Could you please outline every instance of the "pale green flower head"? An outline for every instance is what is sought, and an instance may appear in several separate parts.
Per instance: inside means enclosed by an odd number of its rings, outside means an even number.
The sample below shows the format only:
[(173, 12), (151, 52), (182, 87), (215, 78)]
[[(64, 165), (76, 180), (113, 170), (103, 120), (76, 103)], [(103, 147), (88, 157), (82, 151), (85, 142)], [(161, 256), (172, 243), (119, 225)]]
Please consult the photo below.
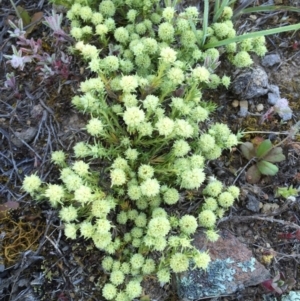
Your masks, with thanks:
[(38, 176), (34, 174), (33, 175), (27, 176), (26, 175), (24, 181), (23, 179), (23, 183), (22, 187), (26, 192), (32, 194), (37, 191), (40, 187), (42, 183), (42, 182)]
[(179, 200), (180, 196), (178, 192), (175, 188), (169, 188), (164, 192), (163, 197), (163, 199), (165, 203), (169, 205), (173, 205), (177, 203)]
[(174, 67), (170, 69), (167, 74), (168, 79), (176, 86), (182, 84), (185, 78), (183, 71), (179, 68)]
[(140, 187), (142, 195), (149, 197), (153, 197), (159, 194), (159, 192), (160, 186), (158, 181), (156, 180), (158, 179), (151, 179), (149, 178), (147, 179), (141, 183)]
[(104, 17), (110, 17), (114, 16), (116, 10), (115, 6), (113, 2), (109, 0), (104, 0), (103, 2), (102, 0), (99, 6), (99, 10), (101, 14), (102, 13)]
[(171, 276), (170, 272), (168, 268), (163, 268), (158, 271), (156, 275), (157, 275), (158, 281), (163, 284), (165, 283), (169, 283), (171, 278)]
[(121, 169), (115, 168), (117, 169), (113, 169), (110, 171), (111, 185), (112, 186), (120, 186), (126, 183), (126, 176), (125, 172)]
[(97, 35), (101, 36), (105, 36), (108, 32), (108, 28), (107, 25), (103, 24), (100, 24), (96, 25), (95, 31)]
[(209, 81), (210, 73), (205, 67), (200, 66), (198, 67), (197, 67), (192, 70), (192, 74), (191, 74), (193, 79), (194, 79), (198, 82), (202, 82), (207, 83)]
[(193, 260), (197, 268), (200, 268), (206, 270), (211, 260), (209, 254), (205, 252), (202, 252), (198, 251), (196, 255), (193, 258)]
[(81, 161), (77, 161), (73, 164), (72, 168), (77, 175), (82, 176), (87, 176), (89, 173), (89, 164), (85, 163), (84, 161), (80, 160)]
[(164, 251), (164, 250), (167, 246), (167, 241), (165, 237), (163, 237), (159, 236), (161, 237), (156, 237), (154, 242), (153, 249), (156, 251), (160, 252)]
[(60, 204), (62, 204), (63, 199), (65, 196), (64, 188), (62, 186), (55, 184), (49, 184), (46, 190), (44, 195), (49, 199), (49, 201), (54, 208), (55, 208)]
[(149, 122), (142, 122), (137, 129), (138, 132), (141, 137), (148, 136), (152, 136), (153, 130), (154, 130), (152, 124)]
[(184, 233), (188, 235), (194, 234), (198, 226), (197, 220), (194, 216), (190, 215), (185, 215), (180, 218), (179, 223), (180, 230)]
[(121, 80), (120, 81), (120, 86), (124, 93), (130, 93), (135, 91), (138, 86), (138, 81), (136, 76), (133, 76), (130, 75), (126, 76), (122, 76)]
[(240, 189), (236, 186), (232, 185), (232, 186), (227, 187), (227, 192), (231, 193), (232, 195), (235, 199), (238, 198), (240, 193)]
[(207, 210), (209, 210), (214, 211), (218, 209), (218, 204), (216, 199), (212, 197), (207, 197), (205, 200), (204, 205), (203, 203), (202, 209)]
[(143, 256), (144, 255), (139, 254), (135, 254), (131, 257), (130, 261), (131, 267), (134, 269), (138, 269), (142, 267), (144, 263), (145, 259)]
[(76, 235), (77, 229), (76, 225), (73, 223), (66, 223), (68, 224), (64, 224), (64, 233), (66, 237), (74, 240), (76, 239)]
[(129, 296), (130, 300), (132, 300), (140, 296), (142, 292), (142, 288), (140, 282), (136, 280), (130, 280), (126, 286), (125, 293)]
[(160, 119), (159, 119), (155, 126), (156, 127), (158, 131), (161, 136), (168, 136), (172, 134), (174, 129), (175, 125), (174, 121), (168, 117), (164, 117)]
[(155, 111), (155, 110), (159, 104), (159, 98), (157, 96), (151, 95), (147, 95), (147, 96), (143, 102), (143, 107), (148, 111), (153, 111), (151, 112)]
[(175, 10), (173, 7), (167, 7), (163, 9), (162, 16), (167, 22), (169, 22), (174, 18)]
[(126, 18), (127, 16), (128, 21), (129, 21), (133, 23), (135, 20), (138, 13), (138, 11), (134, 9), (130, 9), (127, 13)]
[(141, 179), (145, 180), (153, 177), (154, 173), (154, 171), (153, 167), (147, 164), (142, 164), (138, 169), (138, 175)]
[(117, 291), (116, 286), (110, 283), (106, 283), (103, 288), (102, 290), (102, 294), (105, 299), (108, 300), (113, 300), (115, 297), (117, 293)]
[(113, 284), (117, 286), (123, 283), (125, 279), (125, 276), (123, 272), (119, 270), (115, 270), (117, 271), (112, 271), (112, 273), (110, 275), (110, 280), (112, 283)]
[(144, 275), (148, 275), (153, 273), (155, 270), (155, 261), (153, 259), (149, 258), (147, 260), (146, 258), (144, 265), (142, 267), (142, 271)]
[(70, 205), (71, 206), (64, 207), (60, 210), (59, 215), (62, 221), (69, 223), (77, 219), (78, 213), (77, 215), (77, 210), (74, 206)]
[(95, 229), (97, 234), (106, 234), (111, 228), (112, 227), (110, 221), (105, 218), (98, 218), (95, 223)]
[(94, 234), (95, 230), (94, 226), (90, 223), (92, 222), (89, 222), (85, 221), (81, 223), (79, 228), (80, 230), (81, 236), (82, 236), (86, 239), (92, 238), (93, 234)]
[(126, 28), (122, 27), (120, 27), (115, 30), (114, 35), (115, 39), (122, 44), (124, 44), (128, 42), (129, 38), (129, 33)]
[(187, 256), (185, 254), (181, 253), (175, 253), (175, 254), (171, 256), (170, 263), (170, 267), (173, 271), (175, 273), (181, 273), (187, 271), (189, 267), (189, 260)]
[(107, 272), (111, 271), (112, 270), (113, 262), (114, 264), (114, 259), (110, 256), (106, 256), (102, 259), (101, 264), (103, 269)]
[(248, 52), (244, 51), (240, 51), (234, 56), (233, 63), (236, 67), (240, 68), (249, 67), (253, 62), (253, 61), (250, 56)]
[(216, 197), (222, 192), (223, 186), (222, 182), (213, 178), (214, 179), (210, 179), (209, 183), (208, 183), (203, 192), (208, 195), (212, 197)]
[(112, 239), (111, 234), (109, 232), (98, 234), (100, 233), (95, 232), (93, 236), (92, 237), (93, 243), (94, 241), (95, 246), (101, 250), (105, 250), (106, 247), (111, 243)]
[(203, 210), (199, 215), (198, 220), (199, 218), (199, 225), (206, 228), (211, 228), (215, 226), (216, 220), (216, 216), (214, 212), (210, 210)]
[(183, 119), (176, 119), (175, 122), (174, 128), (174, 132), (177, 136), (185, 138), (189, 138), (193, 136), (194, 132), (194, 128), (191, 126), (189, 122)]
[(149, 222), (148, 225), (147, 235), (151, 236), (157, 238), (155, 237), (163, 236), (163, 237), (167, 235), (171, 229), (170, 223), (168, 219), (165, 217), (160, 216), (152, 218)]
[(137, 128), (145, 119), (145, 112), (137, 107), (130, 107), (126, 109), (123, 115), (123, 119), (127, 126), (133, 128)]
[(173, 25), (167, 22), (164, 22), (159, 25), (158, 31), (158, 35), (161, 40), (165, 42), (168, 42), (173, 40), (174, 39), (174, 35), (175, 31)]
[(228, 35), (229, 27), (224, 23), (214, 23), (212, 27), (213, 27), (214, 32), (217, 37), (223, 39), (221, 38), (225, 38)]
[(74, 195), (74, 199), (79, 202), (83, 204), (87, 203), (91, 201), (92, 201), (93, 197), (91, 188), (90, 188), (86, 186), (82, 185), (77, 189), (75, 190)]
[(103, 132), (103, 125), (102, 121), (97, 118), (91, 118), (86, 126), (86, 129), (89, 134), (96, 137), (102, 134)]
[(79, 187), (83, 185), (83, 181), (81, 177), (78, 175), (74, 173), (75, 174), (71, 174), (64, 177), (61, 177), (62, 181), (64, 182), (66, 187), (69, 192), (74, 191), (79, 188)]
[(163, 47), (160, 53), (161, 60), (163, 63), (170, 64), (174, 63), (176, 60), (176, 51), (173, 49), (169, 47), (165, 47), (164, 49)]
[(191, 149), (190, 145), (185, 140), (181, 139), (180, 140), (176, 140), (173, 145), (172, 150), (176, 158), (177, 157), (183, 157), (188, 154), (188, 153)]
[(181, 188), (190, 189), (198, 189), (204, 181), (205, 179), (205, 175), (203, 171), (203, 169), (198, 168), (194, 168), (192, 169), (183, 171), (181, 174)]
[(83, 21), (87, 21), (92, 19), (93, 15), (92, 9), (88, 6), (85, 6), (81, 7), (79, 15), (80, 17)]
[(208, 229), (210, 230), (205, 231), (206, 236), (208, 240), (212, 242), (216, 242), (219, 238), (220, 237), (218, 233), (214, 230)]
[(226, 209), (232, 206), (234, 202), (234, 197), (231, 193), (227, 191), (228, 192), (224, 192), (220, 194), (218, 198), (218, 202), (220, 206)]
[(95, 25), (101, 24), (102, 23), (104, 18), (103, 19), (103, 15), (99, 12), (93, 12), (91, 19), (91, 22)]
[(137, 185), (129, 185), (128, 188), (128, 195), (131, 200), (136, 200), (140, 199), (142, 195), (140, 187)]

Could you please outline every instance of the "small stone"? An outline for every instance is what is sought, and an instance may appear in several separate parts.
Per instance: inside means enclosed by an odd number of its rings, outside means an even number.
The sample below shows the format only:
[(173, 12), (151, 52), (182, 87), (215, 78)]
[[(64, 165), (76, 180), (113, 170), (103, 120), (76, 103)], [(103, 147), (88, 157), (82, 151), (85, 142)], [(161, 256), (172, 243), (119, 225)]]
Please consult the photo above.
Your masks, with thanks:
[(179, 297), (181, 301), (197, 300), (206, 297), (206, 298), (224, 294), (224, 295), (231, 294), (240, 289), (250, 286), (254, 286), (270, 278), (270, 274), (266, 268), (254, 258), (252, 253), (249, 249), (227, 230), (220, 230), (220, 238), (215, 242), (208, 242), (204, 233), (199, 232), (195, 235), (193, 245), (202, 252), (208, 251), (211, 258), (211, 262), (206, 271), (192, 267), (186, 272), (178, 275), (177, 286)]
[(11, 138), (12, 143), (18, 147), (20, 147), (24, 144), (23, 143), (21, 140), (25, 141), (27, 143), (31, 141), (35, 136), (37, 132), (37, 128), (33, 127), (29, 127), (29, 128), (20, 132), (16, 132), (14, 137)]
[(262, 60), (262, 65), (265, 67), (271, 67), (281, 62), (280, 56), (277, 54), (268, 54), (270, 55), (266, 55)]
[(259, 104), (256, 106), (256, 110), (259, 112), (263, 111), (264, 109), (264, 108), (263, 104)]
[(241, 101), (239, 102), (240, 106), (239, 116), (244, 117), (246, 117), (248, 113), (248, 101), (246, 100)]
[(250, 70), (240, 73), (234, 80), (232, 84), (232, 89), (234, 93), (240, 96), (245, 99), (249, 99), (267, 94), (269, 89), (268, 88), (269, 84), (268, 83), (268, 76), (266, 72), (261, 67), (257, 67)]
[(254, 196), (250, 194), (249, 193), (248, 198), (246, 206), (247, 209), (253, 212), (259, 212), (260, 208), (260, 203), (258, 199)]
[(239, 106), (239, 101), (238, 100), (234, 100), (232, 103), (232, 106), (235, 108)]

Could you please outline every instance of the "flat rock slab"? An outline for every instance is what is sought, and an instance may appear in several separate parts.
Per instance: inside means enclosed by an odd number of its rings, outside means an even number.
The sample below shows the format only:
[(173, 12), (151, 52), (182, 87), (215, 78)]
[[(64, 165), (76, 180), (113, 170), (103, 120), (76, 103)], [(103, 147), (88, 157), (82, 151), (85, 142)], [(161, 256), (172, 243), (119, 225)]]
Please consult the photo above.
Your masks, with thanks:
[(203, 233), (196, 234), (193, 243), (200, 251), (208, 251), (211, 257), (211, 263), (206, 271), (199, 269), (190, 269), (177, 277), (177, 290), (181, 301), (197, 300), (204, 297), (215, 297), (224, 294), (230, 294), (249, 286), (253, 286), (271, 278), (267, 269), (254, 258), (252, 252), (232, 234), (226, 230), (222, 230), (218, 241), (213, 243), (208, 241), (206, 237)]

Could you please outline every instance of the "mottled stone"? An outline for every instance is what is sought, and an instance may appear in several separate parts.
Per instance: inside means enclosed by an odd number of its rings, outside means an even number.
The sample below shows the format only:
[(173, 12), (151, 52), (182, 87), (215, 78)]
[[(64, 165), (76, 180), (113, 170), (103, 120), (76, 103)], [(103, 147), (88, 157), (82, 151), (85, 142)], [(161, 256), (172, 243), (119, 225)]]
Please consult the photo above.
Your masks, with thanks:
[(249, 210), (253, 212), (259, 212), (260, 208), (260, 203), (258, 199), (254, 196), (250, 194), (248, 194), (247, 202), (246, 207)]
[(260, 67), (255, 67), (257, 68), (250, 69), (239, 74), (234, 80), (232, 84), (232, 89), (234, 93), (240, 96), (245, 99), (249, 99), (267, 94), (268, 92), (268, 76), (266, 72)]
[(25, 141), (27, 143), (31, 141), (35, 136), (37, 132), (37, 128), (33, 127), (29, 127), (29, 128), (20, 132), (16, 132), (14, 137), (11, 138), (12, 143), (18, 147), (20, 147), (24, 144), (23, 143), (21, 140)]
[(262, 60), (262, 65), (265, 67), (271, 67), (281, 62), (281, 59), (279, 55), (277, 54), (269, 54), (271, 55), (266, 55)]
[(181, 301), (197, 300), (199, 298), (216, 296), (224, 294), (230, 294), (240, 289), (250, 286), (256, 285), (270, 278), (268, 270), (253, 257), (252, 252), (233, 235), (228, 230), (221, 230), (219, 240), (213, 243), (208, 241), (205, 235), (201, 232), (195, 235), (193, 244), (201, 251), (208, 251), (212, 260), (207, 270), (195, 269), (191, 262), (191, 267), (187, 272), (183, 273), (177, 277), (177, 284), (178, 294)]

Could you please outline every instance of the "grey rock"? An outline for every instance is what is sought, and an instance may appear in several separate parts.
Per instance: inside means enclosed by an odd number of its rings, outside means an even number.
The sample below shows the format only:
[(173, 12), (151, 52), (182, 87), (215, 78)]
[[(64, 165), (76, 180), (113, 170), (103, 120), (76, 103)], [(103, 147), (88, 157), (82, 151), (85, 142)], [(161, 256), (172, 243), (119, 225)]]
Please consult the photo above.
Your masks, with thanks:
[(269, 86), (268, 81), (268, 76), (266, 72), (260, 67), (255, 67), (257, 68), (250, 69), (239, 74), (234, 80), (232, 84), (232, 89), (235, 94), (240, 95), (244, 99), (249, 99), (261, 96), (267, 94), (269, 89), (268, 86)]
[(16, 132), (14, 137), (11, 138), (12, 143), (18, 147), (20, 147), (24, 144), (23, 143), (21, 140), (25, 141), (27, 143), (31, 141), (35, 136), (37, 132), (37, 128), (33, 127), (29, 127), (29, 128), (20, 132)]
[(280, 94), (279, 87), (276, 85), (269, 85), (268, 102), (269, 104), (274, 105), (275, 105), (280, 98)]
[(202, 252), (208, 251), (212, 260), (206, 271), (193, 267), (192, 261), (189, 271), (179, 275), (176, 280), (178, 294), (181, 301), (197, 300), (204, 297), (215, 297), (219, 295), (233, 293), (248, 286), (254, 286), (270, 278), (268, 270), (254, 258), (251, 251), (227, 230), (221, 230), (219, 240), (213, 243), (208, 241), (204, 233), (200, 232), (195, 235), (194, 240), (194, 245)]
[(250, 194), (248, 194), (248, 198), (246, 206), (247, 209), (253, 212), (259, 212), (260, 208), (260, 203), (258, 199), (254, 196)]
[(262, 65), (265, 67), (271, 67), (281, 62), (281, 59), (279, 55), (277, 54), (269, 54), (271, 55), (266, 55), (262, 60)]

